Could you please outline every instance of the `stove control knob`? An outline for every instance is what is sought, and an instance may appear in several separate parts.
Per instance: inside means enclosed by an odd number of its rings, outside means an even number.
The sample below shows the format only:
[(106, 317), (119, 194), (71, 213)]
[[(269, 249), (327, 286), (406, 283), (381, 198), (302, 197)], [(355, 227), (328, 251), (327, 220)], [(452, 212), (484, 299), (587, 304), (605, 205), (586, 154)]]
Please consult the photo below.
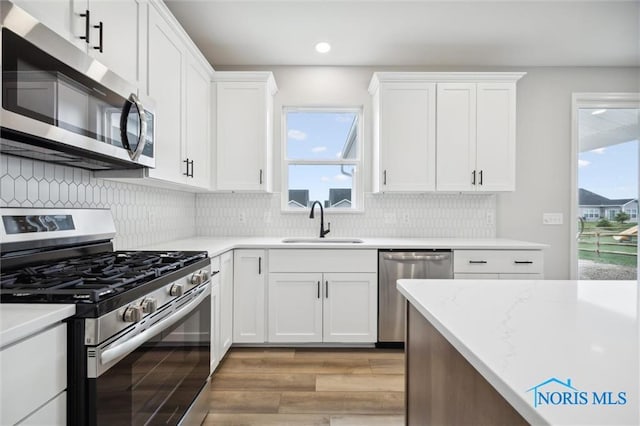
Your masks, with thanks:
[(123, 321), (126, 322), (138, 322), (142, 319), (143, 315), (143, 311), (141, 307), (139, 306), (130, 306), (125, 309), (123, 316)]
[(202, 284), (205, 280), (205, 274), (207, 274), (203, 271), (198, 271), (192, 275), (190, 281), (192, 285), (198, 285)]
[(147, 298), (143, 299), (140, 305), (141, 308), (144, 313), (152, 313), (156, 311), (157, 309), (157, 300), (154, 298)]
[(182, 296), (184, 292), (183, 285), (181, 284), (174, 284), (170, 287), (169, 292), (170, 296)]

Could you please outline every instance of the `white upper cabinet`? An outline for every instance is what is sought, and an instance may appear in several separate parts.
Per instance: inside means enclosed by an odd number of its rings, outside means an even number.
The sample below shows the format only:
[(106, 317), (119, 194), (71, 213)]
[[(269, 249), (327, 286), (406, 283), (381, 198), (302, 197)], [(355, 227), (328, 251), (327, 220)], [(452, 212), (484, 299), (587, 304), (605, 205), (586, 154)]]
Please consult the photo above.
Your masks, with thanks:
[(461, 192), (476, 191), (515, 191), (516, 95), (516, 83), (525, 73), (461, 73), (383, 72), (374, 74), (369, 89), (373, 97), (373, 192), (417, 192), (438, 191)]
[(155, 168), (149, 170), (149, 177), (178, 183), (186, 181), (186, 165), (183, 161), (182, 131), (183, 115), (182, 90), (184, 57), (184, 53), (178, 36), (153, 6), (149, 7), (148, 50), (148, 95), (156, 102), (155, 144), (156, 148), (155, 157)]
[(17, 0), (13, 2), (61, 36), (83, 50), (133, 85), (140, 86), (142, 76), (141, 67), (143, 58), (138, 54), (144, 32), (145, 14), (142, 0), (80, 0)]
[(482, 184), (475, 187), (480, 191), (515, 191), (516, 137), (516, 82), (511, 83), (477, 83), (476, 169), (482, 172)]
[(216, 176), (214, 188), (223, 191), (245, 191), (270, 192), (272, 187), (272, 173), (273, 117), (273, 97), (277, 90), (272, 72), (216, 72), (214, 76), (216, 104)]
[(437, 189), (443, 191), (469, 191), (474, 190), (478, 177), (475, 170), (476, 146), (475, 140), (476, 128), (476, 94), (475, 83), (440, 83), (437, 88), (437, 165)]
[(90, 41), (86, 43), (89, 54), (105, 65), (111, 70), (132, 84), (141, 87), (141, 62), (143, 58), (138, 55), (139, 48), (142, 44), (140, 40), (144, 33), (143, 23), (146, 14), (141, 0), (90, 0), (86, 2), (74, 2), (74, 16), (75, 34), (81, 34), (86, 30), (85, 23), (86, 18), (79, 17), (88, 10), (90, 14)]
[(438, 83), (437, 98), (437, 191), (515, 191), (515, 140), (516, 82), (498, 82), (496, 83)]
[(148, 170), (148, 176), (158, 180), (191, 188), (210, 189), (210, 104), (211, 70), (190, 52), (175, 25), (167, 20), (154, 5), (150, 5), (148, 24), (148, 72), (147, 95), (155, 101), (156, 112), (155, 151), (156, 168)]
[(373, 139), (374, 144), (373, 192), (386, 192), (431, 191), (435, 190), (436, 164), (435, 122), (436, 112), (436, 83), (412, 82), (380, 81), (374, 76), (370, 89), (373, 95), (374, 125)]

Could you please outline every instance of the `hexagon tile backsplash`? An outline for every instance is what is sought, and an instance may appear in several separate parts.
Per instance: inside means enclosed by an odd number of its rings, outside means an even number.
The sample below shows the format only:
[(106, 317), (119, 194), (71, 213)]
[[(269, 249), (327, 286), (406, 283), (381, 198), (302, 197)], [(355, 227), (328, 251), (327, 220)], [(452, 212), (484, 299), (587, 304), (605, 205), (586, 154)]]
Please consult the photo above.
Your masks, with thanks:
[(195, 194), (93, 178), (90, 171), (4, 155), (0, 155), (0, 206), (5, 207), (56, 207), (79, 208), (110, 208), (114, 217), (117, 233), (114, 243), (116, 249), (133, 248), (192, 236), (196, 234), (195, 221)]
[[(328, 237), (430, 237), (495, 238), (496, 197), (492, 194), (365, 194), (365, 211), (361, 213), (335, 213), (325, 211), (325, 222), (331, 222), (331, 232)], [(196, 224), (199, 235), (212, 236), (296, 236), (313, 237), (319, 235), (319, 220), (318, 213), (313, 221), (309, 219), (308, 210), (298, 213), (280, 213), (280, 194), (237, 194), (197, 194), (196, 199)]]

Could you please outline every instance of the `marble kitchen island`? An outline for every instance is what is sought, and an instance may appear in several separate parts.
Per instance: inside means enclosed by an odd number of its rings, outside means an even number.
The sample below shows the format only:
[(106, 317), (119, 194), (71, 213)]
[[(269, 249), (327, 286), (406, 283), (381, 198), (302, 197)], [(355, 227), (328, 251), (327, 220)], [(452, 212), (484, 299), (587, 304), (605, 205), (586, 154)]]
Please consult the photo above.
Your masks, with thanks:
[(639, 425), (639, 356), (638, 283), (634, 281), (404, 280), (398, 280), (398, 289), (408, 300), (407, 375), (407, 417), (409, 425), (448, 424), (510, 424)]

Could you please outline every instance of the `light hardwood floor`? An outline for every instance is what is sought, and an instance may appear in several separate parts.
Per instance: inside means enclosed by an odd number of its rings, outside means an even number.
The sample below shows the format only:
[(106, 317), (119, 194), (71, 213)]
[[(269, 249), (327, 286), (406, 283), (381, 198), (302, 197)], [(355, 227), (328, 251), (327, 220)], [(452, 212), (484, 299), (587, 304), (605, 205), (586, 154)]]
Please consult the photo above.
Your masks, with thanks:
[(376, 426), (400, 426), (404, 424), (404, 354), (402, 350), (379, 349), (232, 348), (212, 377), (210, 407), (210, 412), (204, 423), (205, 426), (222, 425), (271, 425), (284, 425), (289, 426), (308, 425), (353, 426), (359, 425)]

